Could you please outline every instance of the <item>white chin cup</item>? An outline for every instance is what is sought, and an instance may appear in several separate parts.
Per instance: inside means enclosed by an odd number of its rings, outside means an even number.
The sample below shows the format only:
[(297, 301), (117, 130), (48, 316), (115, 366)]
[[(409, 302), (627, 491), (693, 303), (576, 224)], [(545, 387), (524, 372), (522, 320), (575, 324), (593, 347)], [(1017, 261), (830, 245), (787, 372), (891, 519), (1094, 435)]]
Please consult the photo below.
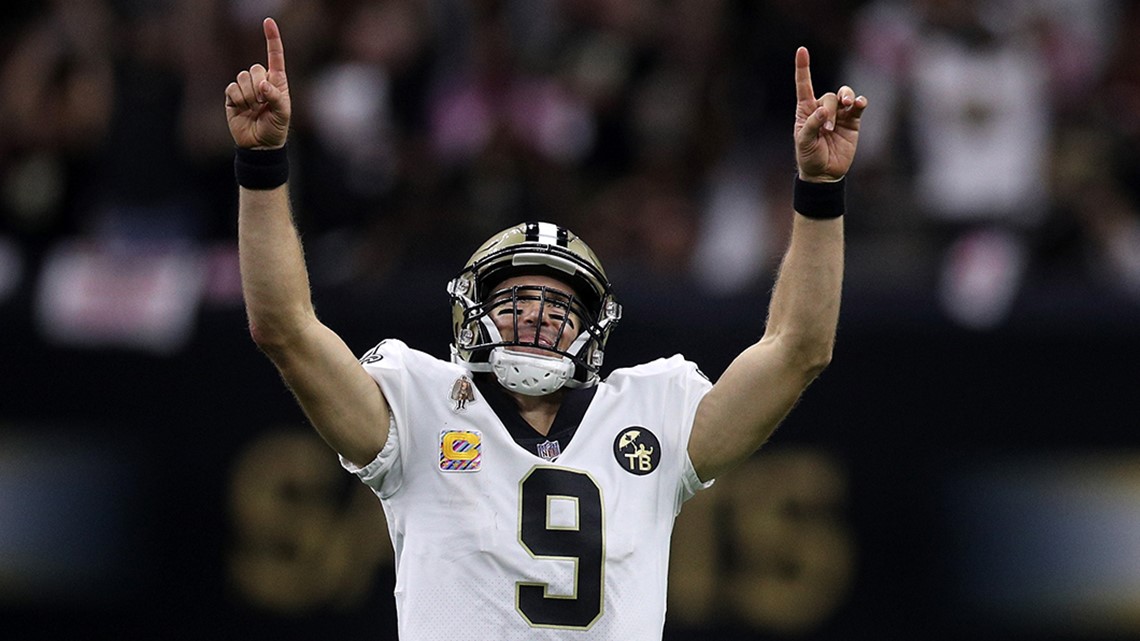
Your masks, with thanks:
[(492, 350), (488, 360), (499, 382), (508, 390), (530, 396), (539, 396), (551, 393), (559, 389), (569, 380), (575, 369), (573, 362), (567, 357), (541, 355), (508, 350), (504, 347), (497, 347)]

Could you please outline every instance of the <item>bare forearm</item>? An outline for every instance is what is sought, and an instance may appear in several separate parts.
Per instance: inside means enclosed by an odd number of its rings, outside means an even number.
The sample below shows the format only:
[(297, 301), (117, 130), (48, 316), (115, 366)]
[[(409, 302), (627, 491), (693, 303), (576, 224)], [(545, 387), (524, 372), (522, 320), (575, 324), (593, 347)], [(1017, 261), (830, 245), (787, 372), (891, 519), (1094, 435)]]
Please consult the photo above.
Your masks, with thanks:
[(809, 384), (829, 362), (837, 324), (843, 264), (843, 219), (813, 220), (796, 214), (791, 242), (785, 255), (770, 306), (769, 321), (763, 338), (735, 359), (703, 400), (697, 414), (689, 444), (689, 453), (700, 478), (706, 480), (716, 477), (746, 458), (766, 441)]
[(843, 218), (827, 220), (810, 219), (797, 214), (794, 221), (791, 241), (783, 260), (771, 300), (765, 339), (774, 339), (783, 343), (797, 359), (802, 358), (811, 368), (822, 368), (830, 359), (839, 313), (843, 272), (844, 250)]
[(253, 339), (274, 363), (316, 429), (335, 450), (360, 466), (369, 463), (385, 444), (389, 422), (389, 410), (381, 390), (357, 360), (352, 351), (336, 333), (316, 320), (302, 248), (291, 214), (288, 190), (288, 156), (285, 148), (291, 115), (291, 102), (285, 70), (284, 48), (279, 28), (271, 17), (263, 21), (268, 68), (258, 63), (240, 72), (225, 90), (227, 123), (236, 146), (235, 175), (239, 186), (239, 252), (243, 293)]
[(272, 190), (257, 190), (241, 189), (239, 195), (239, 252), (243, 293), (252, 335), (259, 345), (267, 347), (286, 341), (314, 317), (308, 280), (301, 244), (291, 216), (286, 185)]
[(689, 442), (689, 454), (700, 479), (712, 479), (747, 457), (765, 442), (813, 379), (830, 363), (839, 313), (844, 262), (843, 195), (841, 182), (850, 168), (858, 138), (859, 120), (868, 101), (846, 86), (817, 98), (811, 80), (808, 50), (800, 46), (795, 58), (797, 107), (794, 131), (798, 178), (792, 200), (796, 203), (792, 234), (771, 299), (764, 337), (734, 360), (700, 403)]

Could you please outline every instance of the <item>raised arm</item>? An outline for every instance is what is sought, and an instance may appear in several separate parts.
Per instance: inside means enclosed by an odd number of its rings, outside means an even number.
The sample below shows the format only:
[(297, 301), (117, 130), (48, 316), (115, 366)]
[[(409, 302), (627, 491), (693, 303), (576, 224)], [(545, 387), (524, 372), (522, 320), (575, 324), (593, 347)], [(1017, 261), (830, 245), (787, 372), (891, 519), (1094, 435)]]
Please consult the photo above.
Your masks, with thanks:
[(239, 250), (243, 294), (253, 339), (276, 366), (313, 425), (332, 448), (359, 466), (369, 463), (381, 449), (387, 437), (389, 409), (379, 388), (358, 362), (351, 350), (337, 335), (318, 320), (313, 307), (301, 243), (292, 218), (287, 184), (274, 184), (285, 178), (284, 152), (291, 115), (291, 106), (282, 39), (276, 22), (268, 17), (263, 24), (266, 41), (268, 69), (259, 63), (242, 72), (225, 88), (225, 114), (245, 172), (239, 172)]
[(689, 454), (699, 477), (704, 480), (716, 477), (747, 458), (766, 441), (812, 381), (830, 363), (839, 310), (843, 269), (843, 219), (832, 206), (841, 200), (841, 182), (853, 162), (861, 116), (868, 100), (846, 86), (817, 98), (812, 87), (808, 51), (801, 47), (796, 53), (795, 73), (797, 101), (794, 135), (799, 182), (791, 237), (771, 299), (763, 338), (743, 352), (730, 365), (699, 405), (689, 444)]

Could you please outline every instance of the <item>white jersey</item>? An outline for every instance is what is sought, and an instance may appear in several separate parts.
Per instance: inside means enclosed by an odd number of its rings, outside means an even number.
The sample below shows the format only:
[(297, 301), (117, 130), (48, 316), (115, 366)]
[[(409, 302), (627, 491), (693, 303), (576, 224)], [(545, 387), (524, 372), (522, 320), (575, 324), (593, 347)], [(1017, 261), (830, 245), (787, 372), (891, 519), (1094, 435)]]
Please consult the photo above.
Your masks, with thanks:
[(392, 412), (392, 430), (384, 450), (364, 469), (342, 459), (342, 464), (375, 491), (383, 504), (395, 552), (398, 625), (401, 641), (453, 638), (502, 641), (553, 639), (660, 641), (664, 624), (670, 539), (674, 520), (683, 502), (707, 485), (698, 481), (686, 449), (698, 403), (712, 385), (692, 364), (677, 356), (614, 372), (597, 387), (571, 441), (559, 452), (537, 446), (546, 459), (518, 444), (465, 369), (390, 340), (380, 344), (360, 360), (381, 387)]

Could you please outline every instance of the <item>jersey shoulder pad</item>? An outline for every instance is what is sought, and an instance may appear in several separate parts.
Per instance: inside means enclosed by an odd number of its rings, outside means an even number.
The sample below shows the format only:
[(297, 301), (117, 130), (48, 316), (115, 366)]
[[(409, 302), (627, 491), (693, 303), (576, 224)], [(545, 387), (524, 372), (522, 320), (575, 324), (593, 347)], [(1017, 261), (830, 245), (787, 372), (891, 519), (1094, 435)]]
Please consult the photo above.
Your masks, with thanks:
[(399, 339), (385, 339), (369, 350), (359, 358), (360, 363), (366, 367), (377, 367), (387, 369), (421, 366), (446, 365), (447, 363), (429, 354), (412, 348)]
[(364, 353), (358, 360), (364, 366), (380, 364), (386, 360), (401, 360), (401, 354), (409, 348), (402, 341), (395, 339), (385, 339)]
[(676, 354), (667, 358), (659, 358), (640, 365), (615, 369), (606, 378), (606, 382), (610, 384), (619, 384), (626, 381), (649, 378), (659, 378), (666, 379), (687, 377), (694, 373), (708, 381), (707, 377), (702, 373), (694, 362), (686, 360), (681, 354)]

